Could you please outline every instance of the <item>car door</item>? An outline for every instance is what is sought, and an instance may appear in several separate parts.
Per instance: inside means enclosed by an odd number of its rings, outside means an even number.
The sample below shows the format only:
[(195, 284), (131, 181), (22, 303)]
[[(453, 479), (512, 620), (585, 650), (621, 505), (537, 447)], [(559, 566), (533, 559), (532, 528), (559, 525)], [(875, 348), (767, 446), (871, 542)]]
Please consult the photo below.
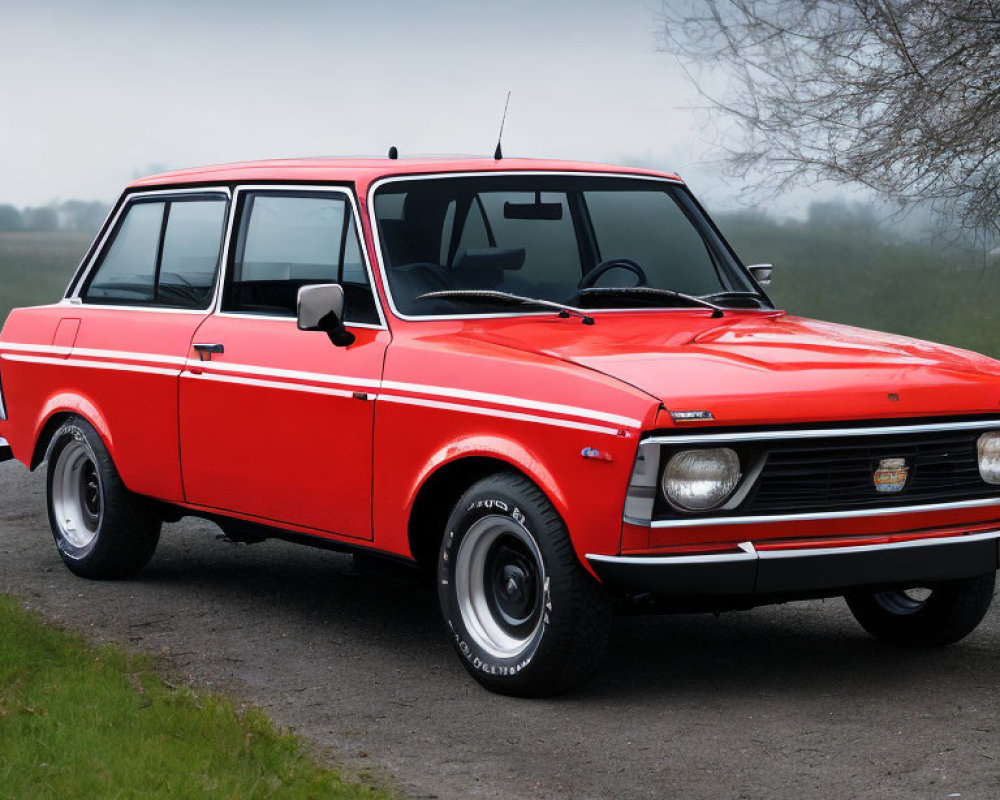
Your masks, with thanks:
[(189, 351), (193, 333), (210, 312), (229, 205), (229, 189), (208, 189), (140, 192), (126, 198), (95, 256), (76, 281), (61, 314), (53, 340), (54, 352), (41, 360), (65, 359), (49, 369), (63, 370), (58, 392), (69, 386), (82, 401), (81, 410), (99, 418), (111, 437), (116, 465), (127, 486), (135, 492), (171, 501), (183, 500), (177, 434), (177, 383)]
[[(371, 539), (372, 431), (375, 404), (389, 334), (373, 291), (370, 267), (358, 236), (357, 210), (352, 192), (342, 187), (245, 187), (237, 190), (235, 238), (219, 310), (202, 323), (193, 340), (198, 359), (189, 361), (180, 381), (180, 436), (185, 497), (189, 504), (267, 522), (290, 524), (310, 531)], [(298, 288), (316, 283), (339, 283), (345, 288), (345, 325), (356, 336), (353, 345), (336, 347), (324, 332), (298, 330), (295, 315)]]

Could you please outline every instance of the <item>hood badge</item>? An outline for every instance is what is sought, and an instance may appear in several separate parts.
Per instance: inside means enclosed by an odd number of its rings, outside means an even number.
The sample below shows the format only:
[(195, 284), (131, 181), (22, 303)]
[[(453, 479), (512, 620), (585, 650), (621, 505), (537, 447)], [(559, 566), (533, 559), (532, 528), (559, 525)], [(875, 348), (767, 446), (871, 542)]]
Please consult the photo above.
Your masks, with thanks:
[(908, 476), (909, 468), (904, 458), (886, 458), (879, 461), (878, 468), (874, 471), (873, 480), (876, 491), (880, 493), (899, 493), (904, 487)]
[(700, 410), (688, 410), (684, 411), (670, 411), (671, 417), (675, 423), (709, 421), (714, 419), (713, 415), (710, 411)]

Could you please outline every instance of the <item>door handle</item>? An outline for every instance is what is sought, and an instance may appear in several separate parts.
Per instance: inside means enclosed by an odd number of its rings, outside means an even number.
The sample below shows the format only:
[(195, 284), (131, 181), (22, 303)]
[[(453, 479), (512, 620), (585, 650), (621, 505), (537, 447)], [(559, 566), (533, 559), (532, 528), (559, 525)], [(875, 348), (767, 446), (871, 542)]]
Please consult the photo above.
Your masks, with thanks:
[(196, 343), (192, 346), (198, 354), (200, 361), (211, 361), (213, 354), (220, 354), (224, 353), (224, 345), (217, 343)]

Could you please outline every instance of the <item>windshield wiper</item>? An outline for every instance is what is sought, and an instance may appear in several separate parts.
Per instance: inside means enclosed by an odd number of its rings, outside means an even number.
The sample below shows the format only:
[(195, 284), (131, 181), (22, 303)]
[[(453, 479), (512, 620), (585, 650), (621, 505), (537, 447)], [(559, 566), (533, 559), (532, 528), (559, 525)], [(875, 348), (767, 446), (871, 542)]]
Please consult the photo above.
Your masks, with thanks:
[(582, 297), (589, 296), (596, 296), (647, 297), (651, 299), (658, 298), (681, 300), (692, 305), (713, 309), (712, 318), (722, 317), (724, 312), (722, 307), (700, 297), (661, 288), (641, 286), (633, 287), (591, 287), (578, 290), (578, 295)]
[(551, 301), (523, 296), (495, 290), (442, 290), (418, 295), (416, 300), (439, 299), (447, 299), (468, 302), (474, 302), (478, 300), (496, 300), (510, 304), (523, 305), (531, 305), (557, 310), (559, 318), (567, 318), (571, 316), (580, 317), (583, 324), (588, 325), (594, 325), (594, 319), (578, 309), (562, 304)]

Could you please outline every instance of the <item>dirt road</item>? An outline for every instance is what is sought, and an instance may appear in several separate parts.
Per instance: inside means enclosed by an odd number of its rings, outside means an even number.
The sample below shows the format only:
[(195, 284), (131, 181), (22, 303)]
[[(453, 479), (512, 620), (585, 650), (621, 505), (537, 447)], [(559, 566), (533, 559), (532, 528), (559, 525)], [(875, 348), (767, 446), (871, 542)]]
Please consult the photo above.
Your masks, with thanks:
[(97, 583), (77, 579), (62, 567), (52, 544), (44, 513), (44, 477), (11, 462), (0, 466), (0, 591), (15, 593), (53, 619), (100, 641), (115, 641), (156, 653), (166, 650), (175, 664), (202, 684), (220, 687), (267, 709), (273, 718), (311, 739), (331, 761), (380, 775), (411, 797), (470, 798), (803, 798), (996, 798), (1000, 789), (1000, 611), (993, 611), (979, 630), (958, 646), (938, 651), (900, 651), (879, 645), (862, 634), (839, 599), (722, 615), (617, 619), (608, 655), (597, 678), (581, 693), (549, 701), (516, 700), (487, 694), (468, 678), (447, 643), (431, 591), (355, 573), (349, 557), (277, 542), (248, 546), (218, 542), (215, 526), (193, 520), (166, 527), (155, 559), (136, 581)]

